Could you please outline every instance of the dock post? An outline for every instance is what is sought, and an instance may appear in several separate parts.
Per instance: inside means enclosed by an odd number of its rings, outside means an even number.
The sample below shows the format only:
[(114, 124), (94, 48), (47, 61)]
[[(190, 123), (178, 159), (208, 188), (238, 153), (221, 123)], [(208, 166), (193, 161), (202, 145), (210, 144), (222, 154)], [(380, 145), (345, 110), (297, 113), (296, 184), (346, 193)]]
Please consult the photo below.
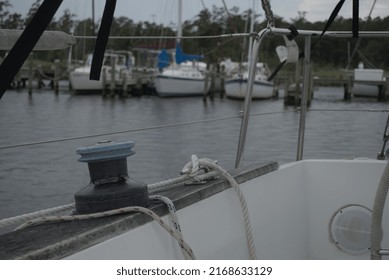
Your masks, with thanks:
[(44, 84), (43, 81), (42, 77), (43, 69), (42, 65), (40, 63), (38, 66), (37, 64), (37, 69), (38, 75), (37, 77), (38, 89), (41, 89)]
[(33, 54), (31, 53), (30, 57), (29, 55), (28, 66), (28, 93), (31, 94), (32, 94), (32, 90), (33, 74)]
[(59, 59), (55, 59), (54, 62), (54, 75), (53, 79), (54, 91), (57, 95), (58, 94), (59, 88), (59, 75), (60, 61)]
[(210, 75), (210, 64), (208, 63), (206, 68), (205, 75), (204, 87), (203, 94), (203, 101), (206, 101), (208, 93), (208, 87)]
[(285, 89), (284, 104), (287, 105), (298, 106), (300, 105), (301, 93), (300, 87), (301, 73), (301, 69), (299, 61), (298, 60), (295, 64), (295, 72), (294, 79), (292, 78), (292, 84), (294, 81), (294, 87), (295, 88), (291, 87), (291, 83), (287, 83)]
[(383, 101), (386, 101), (388, 99), (389, 85), (389, 77), (386, 77), (385, 81), (383, 85)]
[(102, 96), (105, 97), (106, 97), (107, 93), (107, 70), (108, 69), (104, 68), (102, 70)]
[(113, 97), (115, 95), (116, 79), (115, 80), (116, 76), (116, 56), (112, 56), (111, 59), (111, 69), (110, 92), (110, 96)]
[(344, 100), (349, 100), (351, 99), (352, 85), (352, 77), (348, 75), (347, 76), (345, 83), (343, 84), (344, 88)]
[(210, 71), (210, 82), (209, 95), (211, 100), (213, 100), (214, 99), (215, 89), (216, 72), (215, 65), (213, 64), (211, 64)]
[(122, 95), (123, 97), (127, 97), (128, 95), (128, 86), (127, 71), (123, 71), (121, 72), (122, 78)]
[(301, 83), (300, 85), (301, 77), (301, 67), (299, 61), (297, 61), (295, 65), (296, 68), (295, 73), (295, 89), (293, 97), (293, 104), (299, 106), (301, 102)]
[(225, 75), (226, 77), (225, 65), (222, 65), (220, 69), (220, 98), (223, 98), (225, 93)]
[(383, 83), (378, 85), (377, 84), (378, 90), (378, 101), (384, 101), (384, 95), (385, 97), (384, 89), (384, 85)]
[(272, 93), (272, 98), (278, 98), (279, 96), (279, 91), (281, 80), (281, 78), (280, 77), (276, 77), (274, 81), (274, 85)]

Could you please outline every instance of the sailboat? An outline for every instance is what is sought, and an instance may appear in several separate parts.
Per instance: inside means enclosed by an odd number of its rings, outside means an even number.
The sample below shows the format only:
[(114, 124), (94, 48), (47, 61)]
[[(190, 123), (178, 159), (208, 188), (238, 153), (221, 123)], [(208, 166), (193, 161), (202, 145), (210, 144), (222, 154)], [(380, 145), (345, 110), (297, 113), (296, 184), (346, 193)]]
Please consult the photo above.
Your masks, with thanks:
[[(230, 78), (225, 81), (225, 93), (227, 97), (237, 99), (244, 99), (248, 82), (249, 70), (249, 63), (242, 63), (241, 66), (241, 70), (240, 70), (233, 74)], [(253, 93), (252, 98), (255, 99), (261, 99), (272, 98), (274, 95), (274, 83), (268, 80), (269, 75), (268, 74), (269, 72), (265, 64), (261, 62), (257, 62), (256, 72), (254, 79)]]
[[(225, 81), (225, 93), (227, 97), (237, 99), (244, 99), (248, 82), (249, 74), (249, 62), (245, 63), (241, 63), (231, 75), (231, 77)], [(261, 62), (256, 62), (257, 64), (256, 70), (254, 78), (254, 82), (252, 96), (253, 99), (261, 99), (272, 98), (274, 95), (274, 84), (272, 81), (268, 81), (269, 73), (268, 69), (265, 63)], [(255, 17), (254, 9), (256, 0), (253, 0), (253, 7), (251, 17), (250, 33), (253, 33), (254, 25), (254, 15)], [(248, 54), (251, 55), (252, 43), (252, 39), (250, 36), (249, 49)]]
[(170, 57), (165, 49), (160, 52), (158, 67), (160, 69), (160, 73), (156, 77), (154, 81), (155, 88), (158, 96), (163, 97), (197, 96), (202, 95), (208, 89), (205, 89), (205, 77), (206, 63), (198, 61), (203, 57), (198, 55), (185, 54), (182, 49), (180, 41), (180, 37), (182, 36), (182, 0), (179, 0), (178, 27), (175, 55), (175, 61), (170, 64)]

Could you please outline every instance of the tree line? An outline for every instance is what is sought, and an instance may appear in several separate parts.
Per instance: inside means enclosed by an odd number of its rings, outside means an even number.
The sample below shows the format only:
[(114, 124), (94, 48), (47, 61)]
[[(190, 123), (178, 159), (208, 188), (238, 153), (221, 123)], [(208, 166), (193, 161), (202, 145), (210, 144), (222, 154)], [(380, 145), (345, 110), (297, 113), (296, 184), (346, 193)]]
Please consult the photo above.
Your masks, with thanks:
[[(326, 38), (317, 43), (311, 52), (311, 59), (317, 66), (343, 68), (350, 63), (351, 68), (356, 67), (363, 57), (374, 67), (387, 69), (389, 62), (389, 54), (386, 50), (389, 42), (389, 38), (361, 38), (358, 43), (358, 51), (351, 61), (349, 61), (351, 53), (357, 43), (357, 39)], [(185, 21), (182, 26), (183, 36), (200, 36), (249, 32), (251, 10), (240, 11), (237, 7), (231, 8), (227, 13), (224, 7), (213, 6), (211, 10), (204, 9), (192, 20)], [(248, 38), (230, 37), (229, 38), (205, 39), (186, 39), (181, 41), (185, 53), (203, 54), (206, 62), (215, 63), (227, 58), (236, 61), (247, 61)], [(176, 36), (176, 28), (148, 21), (135, 22), (127, 17), (115, 17), (111, 29), (111, 36)], [(99, 22), (93, 22), (92, 18), (78, 20), (76, 15), (69, 10), (65, 10), (59, 18), (54, 18), (50, 24), (47, 30), (57, 30), (78, 36), (92, 36), (97, 34)], [(175, 39), (139, 39), (109, 40), (108, 49), (131, 50), (140, 57), (151, 50), (157, 51), (163, 48), (174, 48)], [(0, 1), (0, 29), (22, 29), (28, 24), (43, 0), (35, 0), (26, 16), (10, 12), (12, 5), (9, 0)], [(309, 22), (306, 18), (306, 12), (299, 11), (295, 18), (286, 19), (276, 16), (275, 26), (282, 28), (287, 28), (292, 24), (299, 29), (317, 30), (322, 31), (325, 25), (326, 21)], [(281, 36), (272, 36), (265, 39), (260, 51), (260, 60), (266, 62), (273, 67), (279, 63), (275, 50), (276, 46), (285, 44)], [(361, 30), (385, 31), (389, 26), (389, 17), (382, 18), (380, 17), (360, 19), (359, 25)], [(83, 60), (86, 54), (93, 52), (95, 40), (91, 39), (77, 39), (77, 43), (72, 50), (72, 59)], [(51, 61), (58, 59), (67, 61), (68, 51), (55, 52), (40, 52), (34, 55), (37, 59)], [(328, 30), (351, 31), (352, 18), (337, 17)], [(267, 26), (267, 21), (264, 16), (256, 14), (255, 18), (254, 29), (256, 33)], [(304, 48), (303, 38), (297, 37), (296, 40), (301, 50)]]

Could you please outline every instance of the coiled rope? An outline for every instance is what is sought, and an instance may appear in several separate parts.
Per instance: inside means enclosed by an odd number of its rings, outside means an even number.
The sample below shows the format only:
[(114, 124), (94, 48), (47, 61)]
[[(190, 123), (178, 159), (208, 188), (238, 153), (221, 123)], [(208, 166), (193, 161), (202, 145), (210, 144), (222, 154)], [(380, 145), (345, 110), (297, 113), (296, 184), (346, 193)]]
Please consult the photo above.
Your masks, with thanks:
[(256, 259), (256, 255), (251, 225), (247, 204), (243, 194), (240, 190), (239, 186), (235, 179), (225, 170), (218, 165), (213, 161), (209, 159), (204, 158), (199, 160), (196, 155), (192, 155), (192, 161), (186, 164), (183, 169), (182, 174), (188, 174), (191, 176), (197, 172), (198, 166), (204, 166), (217, 171), (220, 175), (226, 179), (226, 180), (232, 187), (235, 191), (237, 195), (242, 209), (245, 225), (247, 243), (249, 251), (250, 259)]

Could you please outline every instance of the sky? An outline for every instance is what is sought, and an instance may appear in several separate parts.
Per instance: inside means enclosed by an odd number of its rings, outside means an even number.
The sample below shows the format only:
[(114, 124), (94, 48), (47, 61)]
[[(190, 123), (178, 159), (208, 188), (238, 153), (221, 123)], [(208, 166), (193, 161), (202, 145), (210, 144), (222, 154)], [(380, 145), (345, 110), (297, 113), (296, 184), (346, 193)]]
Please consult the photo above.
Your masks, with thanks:
[[(125, 16), (135, 21), (146, 21), (160, 23), (167, 25), (177, 21), (177, 7), (178, 0), (117, 0), (117, 4), (115, 12), (115, 16)], [(312, 22), (317, 21), (323, 21), (327, 19), (339, 0), (269, 0), (274, 14), (288, 20), (298, 17), (298, 12), (306, 12), (306, 19)], [(55, 17), (59, 18), (65, 9), (69, 9), (72, 13), (76, 14), (79, 19), (90, 18), (92, 13), (92, 0), (64, 0)], [(194, 19), (197, 14), (205, 7), (212, 10), (212, 6), (223, 7), (223, 0), (183, 0), (183, 20), (187, 20)], [(253, 7), (253, 1), (255, 1), (255, 9), (257, 13), (261, 14), (260, 20), (264, 19), (264, 13), (261, 6), (260, 0), (224, 0), (228, 9), (237, 6), (241, 12)], [(31, 6), (37, 0), (10, 0), (12, 7), (11, 12), (16, 12), (25, 15)], [(389, 0), (377, 0), (372, 15), (373, 18), (378, 16), (385, 17), (389, 15)], [(360, 0), (360, 18), (367, 17), (375, 0)], [(345, 18), (352, 18), (352, 0), (346, 0), (339, 15)], [(95, 0), (95, 16), (96, 20), (101, 18), (106, 0)]]

